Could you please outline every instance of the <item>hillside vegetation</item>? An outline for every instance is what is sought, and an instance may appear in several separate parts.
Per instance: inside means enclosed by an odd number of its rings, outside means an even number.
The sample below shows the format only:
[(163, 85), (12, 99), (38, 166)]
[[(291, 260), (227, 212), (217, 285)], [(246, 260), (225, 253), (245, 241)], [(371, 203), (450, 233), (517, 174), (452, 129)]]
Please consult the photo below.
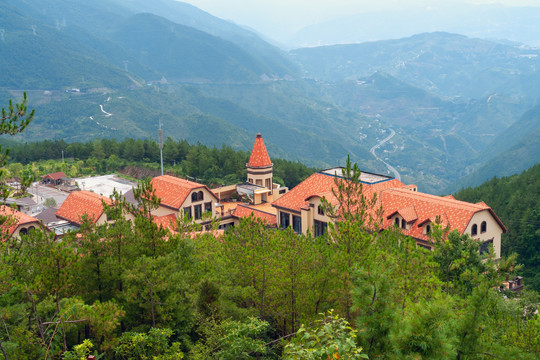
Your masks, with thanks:
[(475, 188), (466, 188), (454, 194), (457, 199), (475, 203), (481, 201), (486, 202), (496, 213), (509, 230), (502, 237), (502, 252), (506, 255), (516, 252), (519, 256), (517, 261), (525, 266), (522, 271), (527, 285), (540, 292), (540, 264), (538, 260), (540, 256), (540, 164), (536, 164), (529, 169), (517, 175), (492, 179)]

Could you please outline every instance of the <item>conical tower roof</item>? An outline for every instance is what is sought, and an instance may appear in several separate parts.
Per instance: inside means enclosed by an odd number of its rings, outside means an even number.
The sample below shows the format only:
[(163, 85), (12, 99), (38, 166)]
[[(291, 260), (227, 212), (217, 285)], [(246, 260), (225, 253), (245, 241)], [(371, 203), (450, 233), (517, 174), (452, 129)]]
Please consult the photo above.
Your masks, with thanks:
[(259, 132), (256, 137), (249, 161), (247, 165), (249, 167), (255, 168), (270, 167), (273, 165), (271, 161), (267, 151), (261, 134)]

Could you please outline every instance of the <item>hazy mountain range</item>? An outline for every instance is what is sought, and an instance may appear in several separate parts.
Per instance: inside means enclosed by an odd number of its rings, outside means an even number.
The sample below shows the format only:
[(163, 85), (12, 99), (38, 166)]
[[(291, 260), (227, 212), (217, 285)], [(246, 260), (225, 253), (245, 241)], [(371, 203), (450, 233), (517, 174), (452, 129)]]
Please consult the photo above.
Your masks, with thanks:
[(347, 44), (407, 37), (420, 33), (438, 31), (462, 34), (474, 38), (481, 38), (499, 41), (510, 41), (523, 43), (532, 46), (540, 46), (540, 7), (512, 6), (507, 6), (496, 4), (468, 4), (456, 1), (440, 2), (432, 2), (427, 6), (418, 6), (407, 9), (375, 11), (364, 13), (356, 13), (308, 26), (298, 31), (292, 36), (282, 41), (290, 47), (315, 46), (334, 44)]
[[(466, 184), (471, 184), (498, 169), (501, 175), (520, 170), (538, 161), (540, 151), (535, 141), (540, 122), (537, 108), (540, 91), (539, 50), (514, 44), (483, 40), (447, 33), (427, 33), (389, 41), (299, 49), (288, 52), (270, 44), (253, 32), (212, 16), (190, 5), (170, 0), (99, 0), (95, 1), (39, 0), (13, 2), (0, 0), (0, 75), (0, 99), (17, 98), (26, 90), (38, 117), (19, 140), (24, 141), (60, 138), (73, 141), (82, 141), (98, 137), (157, 137), (158, 123), (162, 123), (168, 137), (219, 146), (224, 144), (249, 151), (256, 132), (262, 132), (271, 155), (324, 167), (341, 164), (348, 153), (365, 170), (387, 172), (385, 161), (397, 169), (405, 182), (416, 183), (425, 191), (440, 193), (467, 175)], [(516, 151), (529, 161), (515, 161), (510, 154)]]

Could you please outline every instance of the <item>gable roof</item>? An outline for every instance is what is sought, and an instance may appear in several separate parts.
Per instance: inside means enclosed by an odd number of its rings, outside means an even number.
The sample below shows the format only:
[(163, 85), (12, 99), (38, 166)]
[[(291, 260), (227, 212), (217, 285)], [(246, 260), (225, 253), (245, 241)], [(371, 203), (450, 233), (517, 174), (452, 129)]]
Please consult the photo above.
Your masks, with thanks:
[(96, 223), (103, 213), (104, 209), (103, 208), (102, 201), (108, 204), (112, 204), (112, 200), (108, 198), (89, 191), (77, 191), (69, 194), (68, 196), (56, 213), (57, 217), (64, 219), (76, 224), (80, 225), (81, 218), (86, 214), (89, 220)]
[(250, 157), (249, 161), (247, 165), (248, 167), (259, 168), (265, 167), (269, 167), (273, 165), (271, 161), (266, 148), (261, 134), (259, 132), (256, 137)]
[(159, 227), (161, 227), (165, 229), (167, 229), (172, 232), (176, 232), (177, 230), (177, 218), (175, 214), (167, 214), (169, 215), (159, 216), (153, 216), (152, 219), (155, 224)]
[(65, 178), (67, 177), (65, 173), (61, 172), (55, 172), (57, 173), (53, 173), (42, 176), (42, 178), (48, 178), (54, 180), (58, 180), (64, 177)]
[(277, 218), (275, 214), (271, 214), (260, 210), (257, 210), (241, 204), (238, 204), (234, 211), (232, 215), (233, 216), (239, 219), (251, 216), (253, 213), (253, 216), (260, 219), (267, 225), (277, 225)]
[(151, 181), (151, 183), (156, 195), (160, 200), (161, 205), (171, 208), (179, 210), (193, 189), (206, 189), (213, 196), (215, 201), (218, 200), (214, 193), (205, 185), (168, 175), (161, 175), (163, 176), (154, 177)]
[(7, 234), (12, 235), (19, 226), (30, 223), (40, 223), (38, 219), (23, 213), (8, 206), (4, 205), (0, 205), (0, 215), (5, 217), (6, 216), (10, 217), (4, 224), (0, 225), (2, 232), (6, 232)]
[(451, 229), (456, 229), (463, 235), (474, 214), (483, 211), (488, 211), (505, 232), (506, 228), (490, 207), (483, 203), (474, 204), (458, 200), (448, 197), (443, 197), (397, 188), (393, 188), (382, 191), (382, 204), (384, 211), (384, 227), (392, 226), (390, 218), (397, 213), (401, 215), (407, 220), (404, 215), (408, 215), (413, 206), (418, 218), (410, 221), (417, 220), (409, 230), (404, 230), (404, 233), (418, 239), (429, 240), (429, 236), (423, 234), (422, 226), (427, 222), (435, 223), (438, 216), (443, 225), (449, 225)]

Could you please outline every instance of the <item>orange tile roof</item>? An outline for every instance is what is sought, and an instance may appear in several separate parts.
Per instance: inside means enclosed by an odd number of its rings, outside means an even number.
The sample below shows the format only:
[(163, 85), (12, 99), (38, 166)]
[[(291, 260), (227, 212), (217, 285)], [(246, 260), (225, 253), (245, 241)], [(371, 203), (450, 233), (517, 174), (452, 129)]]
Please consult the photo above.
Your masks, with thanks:
[(65, 173), (61, 172), (55, 172), (57, 173), (53, 173), (42, 176), (42, 178), (49, 178), (53, 180), (58, 180), (64, 177), (64, 178), (67, 177)]
[(92, 222), (96, 223), (103, 213), (103, 208), (102, 201), (108, 204), (112, 204), (112, 200), (108, 198), (89, 191), (77, 191), (69, 194), (57, 212), (56, 216), (77, 224), (80, 224), (81, 219), (85, 213)]
[(177, 219), (176, 214), (167, 214), (169, 215), (161, 216), (153, 216), (152, 220), (153, 220), (154, 223), (160, 227), (167, 229), (172, 232), (176, 232), (177, 228), (177, 222), (176, 224)]
[(474, 214), (481, 211), (489, 211), (505, 232), (507, 230), (495, 214), (491, 208), (484, 203), (474, 204), (461, 201), (447, 197), (443, 197), (397, 188), (382, 191), (382, 203), (384, 211), (384, 218), (383, 227), (389, 227), (393, 225), (389, 217), (398, 212), (407, 214), (410, 208), (413, 206), (417, 214), (418, 221), (413, 224), (409, 230), (403, 230), (404, 233), (418, 239), (429, 240), (428, 236), (423, 234), (422, 225), (429, 221), (434, 223), (438, 215), (443, 224), (449, 225), (451, 229), (455, 229), (462, 233), (465, 231)]
[(417, 214), (414, 206), (410, 206), (410, 207), (403, 208), (398, 210), (389, 216), (395, 215), (393, 214), (398, 213), (406, 222), (410, 222), (414, 221), (418, 219), (418, 215)]
[(0, 225), (2, 232), (6, 232), (7, 234), (12, 235), (18, 226), (34, 222), (39, 223), (41, 222), (38, 219), (23, 213), (8, 206), (4, 205), (0, 205), (0, 216), (8, 216), (11, 218), (6, 220), (6, 222), (2, 225)]
[[(319, 173), (314, 173), (309, 177), (273, 203), (272, 205), (276, 207), (288, 209), (297, 212), (308, 208), (309, 204), (307, 200), (312, 197), (316, 196), (322, 198), (323, 196), (332, 204), (337, 204), (335, 197), (333, 195), (332, 191), (336, 186), (334, 180), (335, 176)], [(389, 180), (371, 184), (363, 184), (363, 193), (369, 200), (376, 193), (389, 188), (398, 187), (404, 187), (403, 183), (396, 179)], [(376, 197), (380, 200), (380, 194)]]
[[(160, 199), (162, 205), (179, 210), (193, 189), (206, 188), (213, 195), (212, 191), (205, 185), (168, 175), (164, 175), (162, 176), (154, 177), (151, 181), (152, 186), (155, 191), (156, 196)], [(217, 199), (214, 194), (215, 200)]]
[(264, 167), (268, 167), (273, 166), (269, 156), (263, 140), (262, 136), (259, 132), (256, 137), (250, 157), (249, 161), (247, 165), (249, 167), (259, 168)]
[(277, 225), (277, 219), (275, 214), (271, 214), (266, 212), (251, 208), (246, 205), (238, 204), (232, 215), (237, 218), (243, 218), (248, 217), (252, 215), (261, 220), (268, 225)]

